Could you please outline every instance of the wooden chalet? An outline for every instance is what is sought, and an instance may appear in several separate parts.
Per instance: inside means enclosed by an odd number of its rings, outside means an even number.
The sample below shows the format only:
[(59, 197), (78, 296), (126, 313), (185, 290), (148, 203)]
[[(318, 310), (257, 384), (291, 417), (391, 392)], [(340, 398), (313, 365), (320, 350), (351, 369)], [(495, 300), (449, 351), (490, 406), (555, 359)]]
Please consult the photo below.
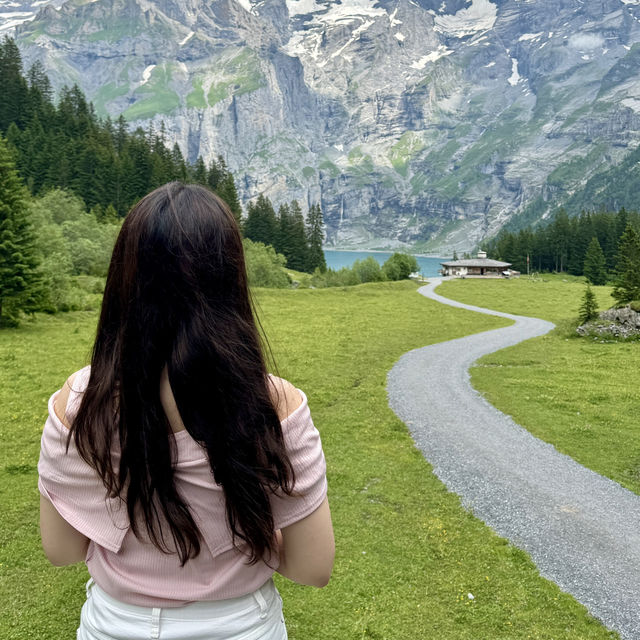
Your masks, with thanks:
[(487, 258), (487, 254), (483, 251), (479, 251), (476, 258), (458, 260), (445, 262), (441, 263), (441, 269), (440, 271), (443, 276), (466, 277), (496, 278), (501, 277), (510, 277), (520, 275), (520, 273), (510, 269), (511, 263), (491, 259)]

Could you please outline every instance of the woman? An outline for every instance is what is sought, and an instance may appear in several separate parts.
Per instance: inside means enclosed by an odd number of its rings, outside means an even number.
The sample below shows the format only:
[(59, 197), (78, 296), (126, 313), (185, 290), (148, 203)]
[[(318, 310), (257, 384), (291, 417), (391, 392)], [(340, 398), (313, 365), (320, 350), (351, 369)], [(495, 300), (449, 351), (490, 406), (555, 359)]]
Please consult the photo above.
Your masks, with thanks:
[(250, 302), (240, 234), (227, 205), (204, 187), (170, 182), (147, 195), (128, 214), (114, 247), (90, 366), (74, 374), (50, 400), (40, 455), (41, 531), (44, 552), (55, 566), (85, 561), (91, 574), (77, 638), (89, 639), (280, 640), (287, 637), (279, 596), (271, 580), (274, 570), (299, 583), (321, 587), (328, 582), (333, 565), (334, 541), (326, 490), (325, 465), (318, 432), (313, 426), (304, 394), (284, 380), (268, 375)]

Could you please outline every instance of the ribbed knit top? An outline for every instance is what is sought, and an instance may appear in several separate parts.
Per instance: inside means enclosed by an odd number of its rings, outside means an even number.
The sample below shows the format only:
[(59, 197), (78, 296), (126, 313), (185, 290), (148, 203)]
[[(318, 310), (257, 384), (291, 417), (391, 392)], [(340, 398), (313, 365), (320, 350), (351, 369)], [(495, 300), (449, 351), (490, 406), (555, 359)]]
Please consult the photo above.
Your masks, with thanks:
[[(104, 485), (94, 469), (81, 458), (72, 439), (66, 452), (68, 431), (54, 412), (55, 392), (48, 402), (49, 415), (43, 430), (39, 465), (39, 489), (67, 522), (90, 540), (86, 561), (90, 574), (98, 585), (113, 597), (130, 604), (151, 607), (180, 606), (189, 602), (226, 599), (250, 593), (262, 586), (275, 571), (262, 561), (249, 566), (246, 555), (234, 547), (227, 522), (224, 495), (221, 485), (215, 484), (206, 452), (185, 430), (174, 434), (177, 453), (175, 480), (177, 488), (189, 506), (203, 539), (200, 554), (181, 567), (177, 554), (162, 553), (150, 542), (136, 538), (131, 529), (125, 504), (119, 499), (107, 498)], [(281, 423), (286, 447), (295, 473), (294, 495), (274, 494), (271, 501), (275, 528), (281, 529), (302, 519), (317, 509), (327, 495), (326, 467), (319, 434), (312, 421), (305, 393), (300, 391), (303, 403)], [(90, 370), (87, 366), (76, 375), (67, 407), (67, 415), (72, 421), (88, 382)], [(277, 567), (277, 557), (269, 563)]]

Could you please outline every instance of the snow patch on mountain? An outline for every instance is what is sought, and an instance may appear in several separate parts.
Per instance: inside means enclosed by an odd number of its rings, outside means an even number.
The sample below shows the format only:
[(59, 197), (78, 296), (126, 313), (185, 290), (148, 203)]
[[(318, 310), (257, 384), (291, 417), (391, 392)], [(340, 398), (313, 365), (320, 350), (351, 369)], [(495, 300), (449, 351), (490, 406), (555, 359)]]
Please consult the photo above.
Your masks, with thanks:
[(318, 4), (313, 0), (287, 0), (286, 5), (290, 16), (310, 14), (324, 9), (326, 5)]
[(634, 112), (639, 113), (640, 111), (640, 99), (633, 97), (629, 98), (626, 98), (621, 101), (622, 104), (628, 107), (634, 111)]
[(150, 65), (148, 65), (144, 70), (142, 76), (142, 80), (140, 84), (140, 86), (146, 84), (149, 80), (153, 71), (153, 69), (157, 66), (154, 64)]
[(398, 7), (396, 7), (393, 12), (389, 15), (389, 20), (392, 27), (402, 24), (402, 20), (397, 20), (396, 17), (398, 11)]
[(236, 0), (247, 12), (251, 13), (253, 9), (253, 7), (250, 1), (251, 0)]
[(415, 69), (420, 70), (424, 68), (428, 62), (434, 62), (443, 57), (452, 54), (454, 50), (448, 49), (445, 45), (440, 45), (437, 50), (430, 53), (422, 57), (418, 61), (414, 61), (410, 66)]
[(602, 48), (604, 44), (604, 39), (602, 35), (594, 33), (578, 33), (569, 37), (569, 46), (580, 51), (587, 51)]
[(516, 86), (521, 78), (518, 71), (518, 60), (515, 58), (511, 58), (512, 66), (512, 71), (511, 75), (507, 81), (511, 86)]
[(338, 4), (330, 1), (320, 2), (313, 0), (286, 0), (286, 5), (290, 16), (304, 16), (312, 14), (311, 23), (334, 24), (350, 22), (359, 17), (365, 16), (372, 17), (388, 15), (383, 7), (375, 7), (377, 0), (347, 0)]
[(0, 19), (9, 18), (15, 18), (28, 17), (33, 15), (33, 12), (2, 12), (4, 13), (0, 13)]
[(521, 35), (518, 39), (520, 41), (529, 41), (538, 39), (539, 37), (543, 35), (543, 31), (538, 33), (526, 33)]
[(192, 31), (190, 31), (184, 39), (179, 42), (179, 46), (183, 46), (196, 34)]
[[(330, 1), (320, 2), (314, 0), (286, 0), (290, 16), (298, 16), (298, 29), (293, 32), (283, 49), (289, 56), (313, 60), (319, 68), (323, 68), (330, 60), (343, 56), (347, 48), (358, 40), (361, 34), (375, 24), (375, 19), (381, 17), (388, 18), (392, 25), (402, 23), (396, 19), (397, 9), (389, 15), (384, 8), (377, 6), (378, 0), (346, 0), (338, 5)], [(331, 30), (352, 24), (357, 24), (352, 30), (348, 39), (342, 43), (337, 50), (323, 54), (320, 49), (326, 46), (325, 37)]]
[(360, 35), (362, 33), (368, 29), (374, 24), (374, 20), (366, 20), (358, 27), (352, 31), (351, 35), (352, 39), (357, 39)]
[(494, 25), (497, 17), (497, 6), (488, 0), (471, 0), (471, 6), (467, 8), (459, 10), (453, 15), (439, 15), (434, 18), (434, 30), (452, 37), (460, 38), (491, 29)]
[(293, 57), (299, 57), (306, 53), (310, 54), (313, 58), (314, 49), (311, 50), (306, 46), (304, 33), (294, 33), (289, 40), (283, 47), (284, 52)]
[(374, 7), (378, 4), (378, 0), (347, 0), (343, 3), (337, 5), (332, 2), (327, 2), (324, 6), (328, 8), (327, 13), (315, 14), (313, 22), (329, 25), (343, 23), (349, 23), (364, 17), (375, 17), (388, 15), (383, 7)]
[(17, 26), (24, 23), (27, 19), (10, 19), (3, 22), (0, 26), (0, 33), (5, 34), (13, 30)]
[(38, 0), (34, 2), (25, 1), (19, 2), (11, 0), (0, 0), (0, 34), (11, 36), (14, 29), (18, 26), (34, 19), (39, 9), (46, 5), (50, 4), (58, 9), (66, 0)]

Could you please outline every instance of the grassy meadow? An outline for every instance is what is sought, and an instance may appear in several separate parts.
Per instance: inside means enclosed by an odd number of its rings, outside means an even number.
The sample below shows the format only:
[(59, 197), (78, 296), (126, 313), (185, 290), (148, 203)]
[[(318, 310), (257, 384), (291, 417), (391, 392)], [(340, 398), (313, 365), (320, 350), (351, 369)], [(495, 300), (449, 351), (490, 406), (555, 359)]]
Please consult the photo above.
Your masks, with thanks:
[[(443, 283), (436, 291), (442, 295), (472, 304), (507, 312), (544, 318), (557, 324), (557, 329), (546, 335), (484, 357), (471, 370), (471, 382), (490, 402), (532, 433), (589, 468), (616, 481), (630, 490), (640, 493), (640, 396), (638, 392), (640, 388), (640, 342), (603, 342), (590, 338), (579, 338), (572, 330), (572, 322), (577, 316), (585, 286), (581, 278), (546, 276), (533, 280), (523, 278), (506, 281), (455, 280)], [(593, 287), (601, 310), (612, 306), (610, 287)]]
[[(279, 372), (307, 392), (314, 419), (322, 435), (328, 466), (330, 497), (337, 543), (335, 573), (328, 587), (319, 591), (278, 579), (291, 640), (424, 640), (435, 637), (450, 640), (547, 640), (615, 638), (578, 603), (540, 575), (526, 554), (508, 544), (461, 507), (460, 500), (440, 483), (415, 447), (406, 429), (388, 407), (385, 384), (387, 372), (402, 353), (424, 345), (504, 325), (506, 321), (440, 305), (417, 294), (415, 283), (403, 282), (317, 290), (258, 290), (255, 294)], [(18, 329), (0, 331), (0, 508), (3, 514), (0, 535), (0, 637), (6, 640), (73, 638), (84, 596), (85, 567), (79, 566), (57, 569), (49, 566), (40, 549), (37, 522), (37, 458), (47, 399), (69, 373), (86, 364), (97, 315), (80, 312), (39, 318)]]

